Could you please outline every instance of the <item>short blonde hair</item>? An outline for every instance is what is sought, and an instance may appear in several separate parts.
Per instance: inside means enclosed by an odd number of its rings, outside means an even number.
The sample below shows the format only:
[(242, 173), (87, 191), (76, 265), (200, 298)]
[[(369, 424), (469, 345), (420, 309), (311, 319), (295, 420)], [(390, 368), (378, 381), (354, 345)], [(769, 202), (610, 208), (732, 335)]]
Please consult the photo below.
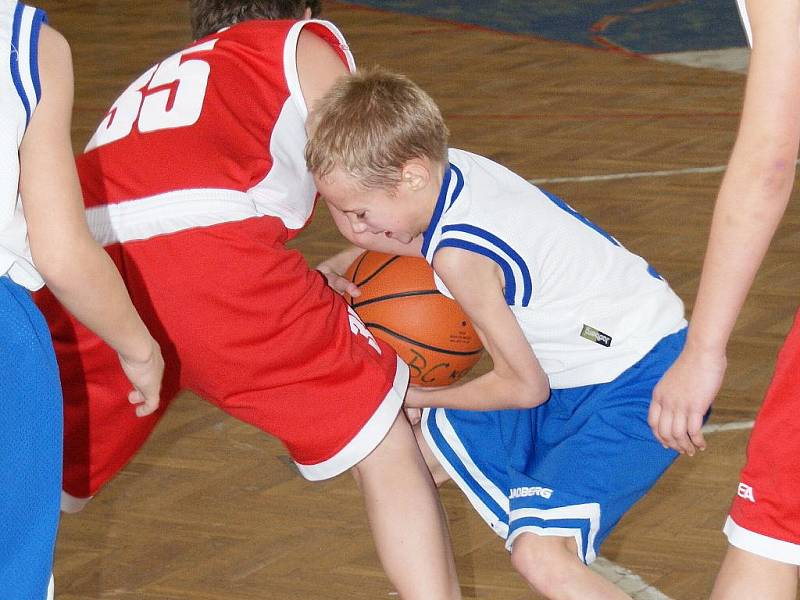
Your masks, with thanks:
[(395, 189), (401, 180), (403, 167), (410, 159), (427, 158), (438, 163), (447, 162), (447, 142), (449, 133), (438, 107), (429, 95), (407, 77), (380, 69), (354, 73), (338, 80), (321, 100), (310, 117), (311, 134), (305, 152), (308, 169), (317, 176), (325, 176), (338, 167), (367, 188)]

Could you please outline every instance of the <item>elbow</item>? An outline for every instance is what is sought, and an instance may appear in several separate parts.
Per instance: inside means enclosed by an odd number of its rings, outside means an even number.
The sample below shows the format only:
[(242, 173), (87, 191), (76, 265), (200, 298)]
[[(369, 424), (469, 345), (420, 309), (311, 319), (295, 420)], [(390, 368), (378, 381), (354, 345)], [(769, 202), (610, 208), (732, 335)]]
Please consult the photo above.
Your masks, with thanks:
[(795, 161), (784, 158), (780, 158), (772, 161), (765, 167), (761, 175), (761, 186), (765, 190), (767, 198), (781, 198), (789, 195), (794, 184), (796, 168)]
[(747, 180), (750, 184), (745, 183), (746, 188), (757, 190), (758, 196), (762, 202), (772, 202), (781, 203), (784, 197), (788, 197), (794, 184), (796, 168), (796, 146), (784, 145), (764, 149), (760, 156), (751, 160), (750, 167), (747, 171)]
[(48, 288), (55, 293), (61, 290), (69, 288), (70, 284), (74, 282), (74, 277), (69, 265), (64, 261), (58, 258), (54, 259), (38, 257), (34, 255), (32, 260), (38, 271)]
[(84, 253), (80, 253), (76, 248), (70, 248), (62, 250), (46, 246), (31, 244), (31, 253), (34, 264), (48, 287), (55, 293), (73, 288), (80, 285), (83, 280), (81, 276), (84, 269), (90, 262)]
[(511, 404), (515, 409), (530, 409), (539, 406), (547, 401), (550, 395), (550, 389), (547, 380), (539, 381), (521, 382), (514, 391)]

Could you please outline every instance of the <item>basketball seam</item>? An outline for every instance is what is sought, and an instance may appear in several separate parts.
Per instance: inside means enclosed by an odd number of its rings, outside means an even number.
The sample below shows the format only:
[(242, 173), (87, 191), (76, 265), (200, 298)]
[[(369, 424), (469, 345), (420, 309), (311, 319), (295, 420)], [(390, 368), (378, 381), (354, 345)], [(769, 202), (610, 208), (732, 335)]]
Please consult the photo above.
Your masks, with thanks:
[(357, 278), (359, 269), (366, 258), (368, 253), (369, 252), (363, 252), (359, 257), (358, 262), (353, 272), (352, 279), (355, 282)]
[(375, 323), (366, 322), (365, 324), (368, 328), (380, 330), (396, 338), (419, 347), (430, 350), (449, 355), (458, 356), (471, 356), (483, 352), (483, 348), (470, 351), (461, 351), (449, 350), (426, 344), (400, 334), (382, 325)]
[(381, 296), (369, 299), (356, 303), (354, 302), (350, 305), (355, 309), (371, 304), (380, 302), (382, 301), (410, 297), (429, 295), (442, 295), (438, 290), (415, 290), (417, 291), (401, 292)]
[(392, 257), (384, 263), (374, 271), (364, 280), (360, 282), (356, 282), (356, 273), (354, 273), (353, 280), (356, 284), (356, 285), (360, 287), (366, 284), (375, 277), (392, 263), (399, 259), (401, 257), (398, 255)]

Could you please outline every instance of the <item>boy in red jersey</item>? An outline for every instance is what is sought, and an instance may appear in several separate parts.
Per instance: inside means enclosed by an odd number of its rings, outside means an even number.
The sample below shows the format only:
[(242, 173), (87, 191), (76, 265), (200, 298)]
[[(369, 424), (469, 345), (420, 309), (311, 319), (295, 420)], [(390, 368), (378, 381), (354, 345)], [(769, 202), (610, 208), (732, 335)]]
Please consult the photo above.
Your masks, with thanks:
[[(663, 444), (690, 455), (705, 447), (700, 422), (719, 389), (726, 369), (726, 345), (745, 298), (788, 203), (794, 182), (800, 135), (800, 0), (764, 2), (737, 0), (752, 47), (740, 127), (729, 164), (717, 198), (703, 271), (684, 351), (654, 390), (649, 420), (653, 431)], [(796, 597), (800, 559), (800, 433), (797, 422), (800, 405), (800, 312), (778, 357), (775, 373), (749, 441), (747, 459), (724, 530), (730, 543), (711, 596), (713, 600), (760, 599), (790, 600)]]
[[(327, 479), (352, 468), (362, 487), (379, 557), (402, 598), (451, 600), (460, 597), (444, 519), (433, 484), (401, 408), (407, 384), (407, 368), (389, 347), (374, 339), (347, 305), (301, 257), (284, 246), (305, 224), (313, 211), (316, 189), (304, 161), (307, 112), (338, 76), (353, 68), (352, 57), (339, 31), (329, 22), (309, 20), (311, 10), (300, 0), (194, 0), (190, 3), (195, 42), (147, 70), (118, 97), (77, 161), (90, 228), (123, 273), (134, 302), (162, 346), (167, 364), (162, 397), (163, 411), (179, 389), (190, 389), (232, 415), (281, 439), (306, 479)], [(127, 387), (115, 356), (63, 311), (51, 296), (39, 298), (53, 333), (64, 386), (66, 431), (64, 489), (78, 499), (91, 496), (123, 467), (150, 434), (161, 413), (140, 421), (125, 413)]]

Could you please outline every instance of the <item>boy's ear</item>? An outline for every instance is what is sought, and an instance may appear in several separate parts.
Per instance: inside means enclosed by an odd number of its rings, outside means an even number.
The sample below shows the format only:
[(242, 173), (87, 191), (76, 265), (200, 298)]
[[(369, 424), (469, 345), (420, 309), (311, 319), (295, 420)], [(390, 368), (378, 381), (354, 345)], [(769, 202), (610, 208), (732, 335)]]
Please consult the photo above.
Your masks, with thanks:
[(404, 165), (402, 173), (402, 179), (403, 183), (408, 184), (412, 191), (417, 191), (426, 187), (431, 179), (430, 165), (426, 162), (420, 159), (415, 158), (410, 160)]

